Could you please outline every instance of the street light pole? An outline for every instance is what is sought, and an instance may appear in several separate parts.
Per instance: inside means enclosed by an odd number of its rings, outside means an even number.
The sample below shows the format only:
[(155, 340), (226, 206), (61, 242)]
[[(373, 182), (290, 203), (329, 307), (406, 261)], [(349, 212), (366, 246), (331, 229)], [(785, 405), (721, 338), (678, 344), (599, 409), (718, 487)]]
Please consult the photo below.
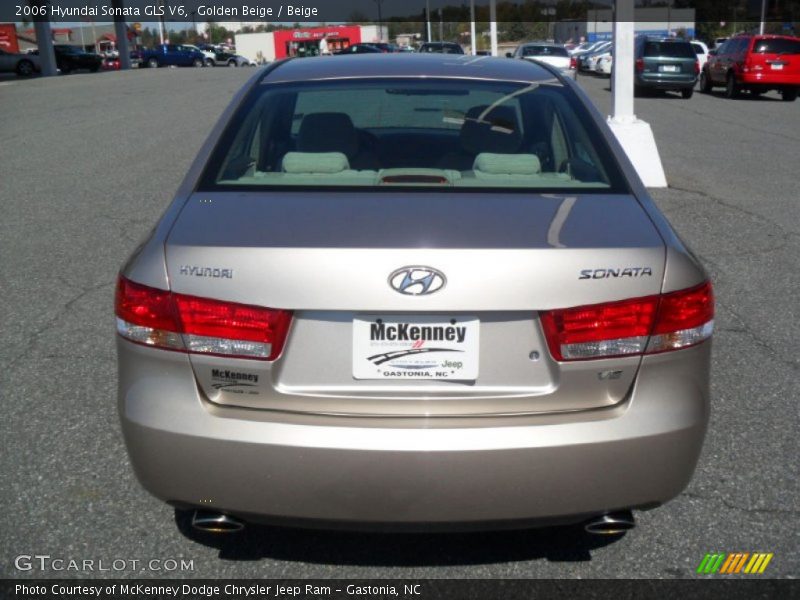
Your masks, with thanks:
[(374, 0), (377, 5), (378, 9), (378, 33), (379, 41), (383, 42), (383, 33), (382, 18), (381, 5), (383, 0)]
[(761, 7), (761, 15), (759, 29), (759, 35), (763, 35), (765, 31), (765, 26), (766, 8), (767, 0), (762, 0)]
[(471, 53), (473, 56), (477, 55), (476, 23), (475, 18), (475, 0), (470, 0), (470, 25)]
[(430, 5), (429, 0), (426, 0), (426, 20), (427, 38), (427, 42), (432, 42), (431, 32), (430, 9)]

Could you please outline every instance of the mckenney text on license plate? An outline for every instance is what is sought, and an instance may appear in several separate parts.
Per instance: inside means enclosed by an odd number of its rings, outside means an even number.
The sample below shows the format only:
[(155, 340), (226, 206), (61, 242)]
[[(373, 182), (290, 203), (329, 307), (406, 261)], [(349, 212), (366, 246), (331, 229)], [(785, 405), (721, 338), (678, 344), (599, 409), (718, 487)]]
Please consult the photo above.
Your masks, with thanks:
[(357, 379), (437, 379), (474, 380), (478, 377), (479, 355), (479, 321), (476, 317), (372, 315), (358, 315), (353, 320), (353, 377)]

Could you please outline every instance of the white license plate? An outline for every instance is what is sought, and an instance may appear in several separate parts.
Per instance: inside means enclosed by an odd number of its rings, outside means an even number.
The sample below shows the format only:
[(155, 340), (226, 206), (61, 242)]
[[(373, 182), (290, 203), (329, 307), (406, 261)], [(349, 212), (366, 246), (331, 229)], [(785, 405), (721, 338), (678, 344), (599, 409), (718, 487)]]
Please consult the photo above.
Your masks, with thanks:
[(784, 66), (783, 64), (777, 64), (773, 63), (772, 65), (771, 63), (771, 69), (774, 70), (782, 70)]
[(677, 72), (679, 71), (679, 67), (675, 65), (661, 65), (660, 67), (660, 71), (665, 72)]
[(479, 320), (475, 317), (380, 315), (357, 315), (353, 321), (353, 378), (358, 379), (425, 380), (477, 380), (479, 363)]

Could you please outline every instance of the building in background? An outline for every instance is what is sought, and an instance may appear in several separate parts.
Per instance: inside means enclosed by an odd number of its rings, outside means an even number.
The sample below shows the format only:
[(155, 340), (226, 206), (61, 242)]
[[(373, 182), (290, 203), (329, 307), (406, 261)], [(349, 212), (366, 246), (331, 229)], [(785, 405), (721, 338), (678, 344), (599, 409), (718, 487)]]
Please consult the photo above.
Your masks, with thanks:
[(253, 33), (236, 33), (235, 38), (236, 53), (261, 64), (288, 57), (302, 57), (319, 55), (319, 46), (322, 39), (326, 40), (328, 52), (333, 53), (346, 48), (353, 44), (383, 41), (386, 37), (386, 26), (380, 28), (376, 25), (330, 25), (318, 27), (276, 30), (271, 32)]
[[(691, 40), (695, 35), (695, 9), (669, 8), (659, 7), (655, 8), (635, 8), (635, 33), (656, 36), (683, 36)], [(585, 21), (559, 21), (555, 23), (553, 28), (555, 40), (563, 43), (568, 42), (611, 40), (613, 36), (613, 11), (609, 9), (595, 10), (587, 10), (587, 17)]]

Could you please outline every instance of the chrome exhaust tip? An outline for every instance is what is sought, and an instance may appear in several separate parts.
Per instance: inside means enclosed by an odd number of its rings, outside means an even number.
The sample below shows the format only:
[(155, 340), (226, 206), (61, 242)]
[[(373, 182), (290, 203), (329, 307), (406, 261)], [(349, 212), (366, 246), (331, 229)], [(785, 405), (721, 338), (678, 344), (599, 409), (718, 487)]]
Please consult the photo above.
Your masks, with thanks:
[(244, 527), (244, 523), (238, 519), (222, 513), (207, 511), (196, 510), (192, 516), (191, 524), (194, 529), (204, 532), (211, 533), (229, 533), (241, 531)]
[(629, 510), (624, 510), (600, 515), (591, 519), (585, 523), (584, 528), (586, 532), (596, 535), (617, 535), (622, 534), (634, 528), (636, 524), (633, 515)]

